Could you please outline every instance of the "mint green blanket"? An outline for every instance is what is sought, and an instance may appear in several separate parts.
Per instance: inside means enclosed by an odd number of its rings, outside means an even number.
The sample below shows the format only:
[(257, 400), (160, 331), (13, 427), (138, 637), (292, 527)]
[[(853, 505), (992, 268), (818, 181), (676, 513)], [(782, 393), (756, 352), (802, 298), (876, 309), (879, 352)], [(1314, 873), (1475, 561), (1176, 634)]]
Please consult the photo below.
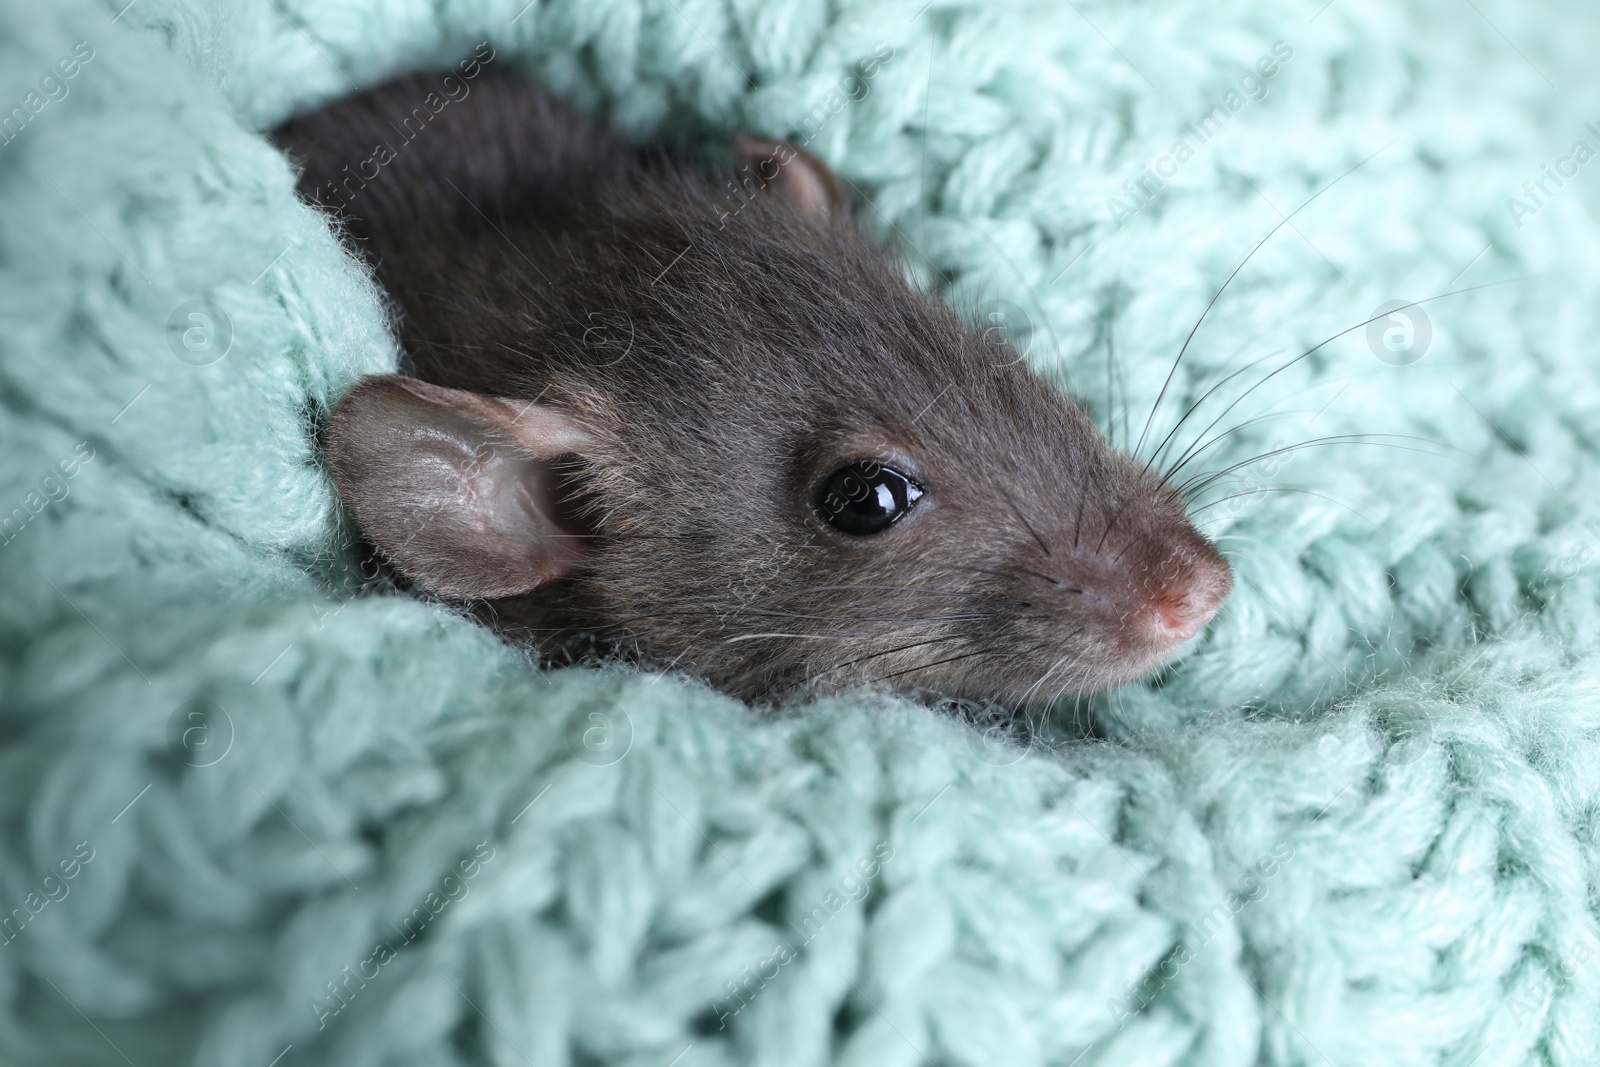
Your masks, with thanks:
[[(1592, 1065), (1600, 1061), (1600, 363), (1600, 190), (1590, 14), (1575, 3), (1303, 3), (829, 4), (814, 0), (146, 0), (34, 5), (9, 0), (0, 29), (0, 1063), (25, 1065), (938, 1065)], [(599, 668), (545, 672), (447, 608), (368, 587), (312, 435), (356, 377), (395, 366), (380, 295), (293, 190), (294, 173), (260, 133), (289, 115), (399, 72), (453, 64), (483, 43), (494, 67), (523, 72), (628, 134), (709, 143), (744, 128), (802, 139), (850, 181), (863, 220), (965, 313), (1000, 325), (1126, 440), (1136, 439), (1181, 343), (1219, 285), (1286, 214), (1342, 176), (1260, 248), (1208, 314), (1156, 415), (1152, 439), (1238, 367), (1179, 434), (1233, 429), (1195, 464), (1223, 471), (1199, 516), (1236, 564), (1238, 591), (1199, 645), (1158, 679), (1068, 708), (1033, 732), (974, 729), (918, 706), (860, 695), (762, 716), (686, 678)], [(1351, 329), (1223, 411), (1270, 368)], [(1253, 458), (1311, 438), (1382, 434), (1350, 442)], [(1460, 291), (1395, 315), (1377, 309)]]

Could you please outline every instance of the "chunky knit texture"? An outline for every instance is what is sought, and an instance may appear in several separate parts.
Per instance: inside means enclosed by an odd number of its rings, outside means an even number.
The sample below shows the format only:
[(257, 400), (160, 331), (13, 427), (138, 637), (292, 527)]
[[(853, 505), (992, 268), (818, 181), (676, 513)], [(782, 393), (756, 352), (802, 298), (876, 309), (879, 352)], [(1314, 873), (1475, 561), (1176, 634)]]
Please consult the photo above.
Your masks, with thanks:
[[(1075, 4), (1039, 8), (950, 1), (831, 5), (815, 0), (286, 0), (9, 3), (0, 28), (0, 302), (0, 850), (0, 1063), (19, 1064), (963, 1065), (1564, 1064), (1600, 1063), (1600, 531), (1599, 186), (1600, 115), (1580, 112), (1595, 30), (1572, 4), (1416, 2)], [(1357, 329), (1279, 374), (1215, 425), (1244, 426), (1185, 469), (1219, 470), (1290, 442), (1343, 433), (1408, 435), (1305, 450), (1245, 466), (1202, 498), (1241, 581), (1226, 613), (1173, 670), (1063, 714), (1025, 741), (905, 704), (857, 697), (761, 716), (685, 678), (597, 668), (543, 673), (456, 613), (363, 582), (313, 440), (314, 427), (356, 377), (395, 365), (381, 301), (259, 133), (288, 115), (398, 72), (455, 62), (484, 40), (516, 68), (635, 137), (707, 144), (740, 128), (802, 136), (850, 182), (865, 221), (968, 314), (999, 319), (1044, 372), (1062, 375), (1131, 444), (1188, 330), (1229, 271), (1291, 209), (1362, 161), (1258, 251), (1213, 309), (1165, 394), (1146, 452), (1214, 381), (1261, 357), (1183, 427), (1184, 445), (1248, 382), (1389, 302), (1500, 283), (1424, 305), (1432, 333), (1420, 361)], [(894, 51), (864, 90), (847, 75), (881, 43)]]

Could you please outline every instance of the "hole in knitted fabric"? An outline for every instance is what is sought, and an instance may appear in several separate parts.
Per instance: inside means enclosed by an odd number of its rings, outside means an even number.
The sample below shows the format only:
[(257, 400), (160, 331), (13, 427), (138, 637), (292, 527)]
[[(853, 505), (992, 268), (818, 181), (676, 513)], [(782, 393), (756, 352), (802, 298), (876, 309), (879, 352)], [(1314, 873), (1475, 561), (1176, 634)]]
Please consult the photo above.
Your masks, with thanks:
[(775, 927), (782, 927), (784, 914), (783, 907), (786, 893), (784, 887), (780, 886), (775, 888), (759, 900), (752, 908), (752, 914), (757, 918)]
[(857, 1022), (855, 1014), (847, 1000), (842, 1002), (833, 1017), (832, 1023), (834, 1036), (837, 1040), (841, 1041), (853, 1033), (857, 1028)]
[(187, 492), (168, 490), (167, 495), (171, 498), (178, 508), (197, 521), (204, 522), (204, 517), (196, 506), (193, 496)]
[(482, 1028), (480, 1018), (474, 1013), (464, 1012), (460, 1020), (451, 1032), (450, 1045), (461, 1054), (463, 1059), (488, 1059), (484, 1052), (485, 1041), (480, 1032)]
[(707, 1007), (691, 1019), (689, 1025), (690, 1032), (695, 1036), (702, 1037), (711, 1037), (726, 1031), (726, 1025), (720, 1021), (720, 1016), (714, 1007)]

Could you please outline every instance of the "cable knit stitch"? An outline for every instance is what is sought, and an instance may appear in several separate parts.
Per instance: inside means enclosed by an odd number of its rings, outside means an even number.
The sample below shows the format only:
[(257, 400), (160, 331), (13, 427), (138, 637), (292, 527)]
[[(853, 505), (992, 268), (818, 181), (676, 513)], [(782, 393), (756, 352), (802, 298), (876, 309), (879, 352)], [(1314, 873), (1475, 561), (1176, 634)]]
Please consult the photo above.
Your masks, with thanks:
[[(1581, 101), (1596, 27), (1577, 3), (1244, 4), (821, 3), (817, 0), (238, 0), (0, 5), (0, 411), (0, 1063), (19, 1064), (773, 1065), (1562, 1064), (1600, 1063), (1596, 813), (1600, 808), (1600, 393), (1595, 368), (1600, 189), (1574, 145), (1600, 146)], [(1146, 453), (1211, 386), (1254, 359), (1183, 426), (1174, 456), (1209, 422), (1234, 431), (1185, 469), (1236, 470), (1199, 514), (1236, 563), (1238, 591), (1202, 643), (1157, 679), (1086, 703), (1024, 737), (881, 698), (841, 698), (764, 717), (687, 679), (608, 668), (542, 672), (457, 613), (366, 582), (315, 448), (315, 426), (357, 377), (395, 365), (381, 302), (259, 131), (364, 84), (459, 59), (483, 40), (515, 68), (633, 137), (707, 146), (742, 128), (802, 138), (850, 184), (862, 219), (966, 315), (998, 324), (1132, 446), (1191, 325), (1223, 280), (1288, 212), (1340, 179), (1261, 247), (1210, 312), (1161, 402)], [(1422, 305), (1432, 329), (1420, 360), (1384, 347), (1375, 307), (1482, 286)], [(1222, 411), (1266, 369), (1354, 328)], [(1385, 436), (1244, 462), (1308, 437)], [(878, 47), (893, 55), (865, 85), (842, 81)]]

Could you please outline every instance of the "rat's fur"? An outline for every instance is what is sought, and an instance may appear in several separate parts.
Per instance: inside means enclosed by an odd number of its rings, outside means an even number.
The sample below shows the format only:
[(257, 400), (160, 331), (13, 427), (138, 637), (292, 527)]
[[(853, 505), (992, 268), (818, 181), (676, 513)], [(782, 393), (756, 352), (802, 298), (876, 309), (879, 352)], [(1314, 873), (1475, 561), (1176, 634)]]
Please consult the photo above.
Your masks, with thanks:
[[(1206, 618), (1232, 586), (1226, 562), (1189, 522), (1179, 495), (1140, 464), (1111, 450), (1079, 404), (1038, 378), (1007, 348), (975, 333), (938, 300), (910, 288), (897, 265), (840, 210), (799, 211), (788, 199), (721, 182), (657, 156), (639, 157), (530, 86), (486, 74), (340, 208), (353, 245), (367, 256), (396, 305), (407, 373), (442, 386), (549, 407), (572, 419), (592, 441), (572, 463), (568, 522), (590, 538), (582, 565), (529, 595), (495, 602), (493, 616), (507, 630), (523, 625), (548, 649), (593, 634), (658, 664), (683, 666), (746, 698), (867, 683), (1015, 703), (1121, 683), (1155, 668), (1178, 642), (1151, 617)], [(412, 77), (337, 104), (279, 130), (278, 141), (307, 167), (300, 188), (313, 198), (371, 152), (438, 80)], [(832, 470), (861, 457), (878, 457), (916, 477), (928, 493), (903, 520), (877, 536), (849, 538), (823, 523), (814, 507), (816, 487)], [(349, 402), (335, 418), (329, 461), (358, 522), (371, 507), (339, 444), (371, 434)], [(414, 582), (431, 589), (430, 574), (363, 521), (363, 530)], [(385, 507), (404, 507), (405, 485), (388, 487)]]

